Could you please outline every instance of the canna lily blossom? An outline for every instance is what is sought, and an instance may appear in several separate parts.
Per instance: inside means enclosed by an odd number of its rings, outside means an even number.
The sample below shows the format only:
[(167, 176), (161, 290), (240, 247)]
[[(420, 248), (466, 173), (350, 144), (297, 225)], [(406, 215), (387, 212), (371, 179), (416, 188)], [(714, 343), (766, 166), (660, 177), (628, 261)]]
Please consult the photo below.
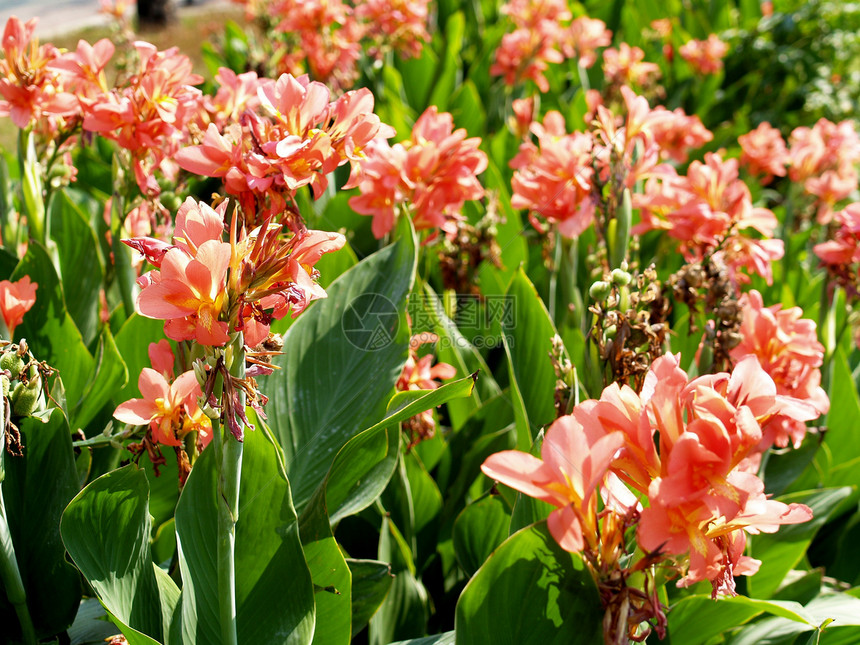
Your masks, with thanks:
[(26, 312), (30, 310), (35, 303), (38, 284), (30, 281), (29, 276), (24, 276), (14, 283), (7, 280), (0, 281), (0, 312), (9, 334), (9, 340), (13, 339), (15, 330), (22, 321)]
[(593, 546), (597, 541), (597, 489), (615, 455), (625, 442), (621, 432), (605, 433), (602, 427), (593, 420), (584, 425), (579, 419), (569, 415), (557, 419), (546, 433), (541, 449), (541, 459), (520, 451), (505, 451), (491, 455), (480, 468), (485, 475), (522, 493), (556, 506), (548, 519), (548, 527), (553, 537), (564, 550), (580, 553), (586, 545)]
[(163, 257), (160, 270), (155, 270), (140, 279), (142, 288), (137, 301), (141, 314), (148, 317), (165, 320), (165, 332), (168, 337), (177, 340), (195, 340), (203, 345), (224, 346), (229, 340), (227, 323), (218, 319), (227, 304), (226, 289), (226, 275), (231, 255), (231, 244), (209, 239), (200, 246), (194, 258), (178, 247), (168, 250)]
[[(729, 353), (733, 360), (738, 361), (749, 355), (753, 355), (775, 383), (779, 395), (801, 400), (810, 404), (819, 415), (827, 413), (831, 404), (821, 385), (820, 367), (823, 361), (824, 348), (818, 340), (815, 321), (802, 318), (803, 311), (798, 307), (783, 309), (780, 304), (765, 308), (761, 294), (753, 290), (741, 297), (740, 303), (743, 310), (743, 322), (740, 329), (742, 341)], [(796, 447), (800, 445), (806, 432), (805, 422), (786, 415), (776, 415), (763, 424), (762, 450), (774, 444), (782, 448), (791, 443)]]
[(202, 396), (202, 392), (193, 370), (182, 374), (169, 384), (162, 373), (150, 368), (144, 368), (140, 375), (138, 384), (143, 398), (130, 400), (119, 405), (112, 416), (120, 421), (134, 425), (149, 425), (154, 441), (167, 446), (181, 446), (185, 435), (192, 431), (197, 431), (205, 446), (211, 438), (211, 425), (209, 420), (202, 412), (197, 403), (197, 397)]
[(681, 57), (698, 73), (702, 75), (715, 74), (722, 70), (723, 66), (722, 60), (728, 52), (728, 44), (721, 40), (714, 34), (710, 34), (706, 41), (692, 40), (681, 46), (678, 51)]
[(743, 152), (740, 161), (741, 165), (745, 165), (752, 175), (763, 175), (762, 184), (768, 184), (774, 176), (781, 177), (786, 176), (786, 165), (789, 159), (785, 143), (779, 131), (767, 122), (763, 122), (754, 130), (737, 138)]

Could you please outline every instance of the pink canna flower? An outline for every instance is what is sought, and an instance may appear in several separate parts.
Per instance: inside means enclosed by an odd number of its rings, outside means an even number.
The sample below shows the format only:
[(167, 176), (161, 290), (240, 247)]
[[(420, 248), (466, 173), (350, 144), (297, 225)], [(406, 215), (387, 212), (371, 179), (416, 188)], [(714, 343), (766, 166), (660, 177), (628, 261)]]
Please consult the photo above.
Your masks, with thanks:
[(620, 432), (606, 433), (595, 420), (585, 425), (575, 416), (564, 416), (555, 421), (546, 433), (541, 449), (541, 459), (520, 451), (505, 451), (491, 455), (480, 467), (484, 474), (526, 495), (542, 500), (557, 507), (548, 518), (548, 527), (552, 535), (562, 548), (571, 552), (578, 552), (598, 542), (597, 521), (597, 488), (607, 473), (609, 465), (625, 440)]
[(597, 49), (611, 45), (612, 32), (606, 29), (606, 25), (602, 20), (582, 16), (573, 20), (563, 37), (561, 44), (564, 56), (569, 59), (575, 58), (582, 67), (587, 69), (593, 66), (597, 59)]
[(728, 44), (721, 40), (714, 34), (710, 34), (706, 41), (691, 40), (680, 47), (678, 51), (681, 57), (690, 65), (693, 70), (702, 75), (708, 75), (715, 74), (722, 70), (723, 66), (722, 60), (728, 52)]
[(138, 306), (142, 315), (152, 318), (165, 320), (165, 334), (174, 340), (195, 340), (203, 345), (224, 346), (229, 340), (227, 323), (218, 319), (226, 305), (226, 275), (231, 255), (230, 244), (209, 239), (200, 246), (194, 258), (180, 248), (172, 248), (165, 253), (159, 271), (153, 271), (141, 278), (142, 289), (138, 297)]
[(825, 266), (847, 278), (857, 271), (852, 271), (850, 265), (860, 262), (860, 211), (860, 203), (856, 202), (850, 204), (833, 216), (839, 227), (832, 239), (815, 245), (813, 250)]
[(559, 230), (565, 237), (575, 237), (592, 224), (595, 205), (591, 194), (593, 177), (592, 158), (593, 141), (589, 135), (579, 132), (565, 133), (564, 119), (560, 113), (552, 111), (545, 116), (543, 124), (535, 122), (531, 128), (538, 140), (537, 147), (529, 141), (521, 144), (519, 154), (510, 162), (515, 171), (512, 181), (513, 193), (511, 203), (514, 208), (528, 208), (534, 224), (538, 215), (551, 222), (558, 223)]
[(211, 438), (211, 423), (198, 407), (197, 398), (203, 395), (193, 370), (183, 373), (170, 384), (160, 372), (150, 368), (144, 368), (140, 375), (138, 384), (143, 398), (130, 400), (119, 405), (114, 412), (113, 416), (120, 421), (134, 425), (148, 425), (151, 432), (153, 440), (159, 444), (180, 447), (185, 436), (192, 431), (198, 431), (204, 446)]
[(603, 51), (604, 72), (608, 82), (619, 85), (635, 85), (641, 87), (648, 85), (658, 78), (660, 73), (658, 65), (648, 62), (644, 62), (645, 52), (640, 48), (630, 46), (626, 43), (621, 43), (618, 48), (608, 48)]
[[(79, 111), (77, 100), (74, 95), (66, 91), (57, 72), (50, 66), (61, 54), (53, 45), (40, 45), (33, 35), (38, 19), (33, 19), (23, 24), (17, 17), (13, 16), (6, 23), (3, 33), (2, 47), (4, 56), (0, 63), (0, 115), (8, 115), (18, 128), (22, 129), (45, 119), (66, 118), (76, 115)], [(56, 130), (56, 122), (48, 125)]]
[(156, 343), (150, 343), (148, 350), (148, 354), (153, 369), (161, 374), (167, 380), (173, 379), (175, 358), (171, 346), (167, 340), (163, 339)]
[(561, 63), (564, 59), (561, 53), (554, 45), (553, 41), (544, 37), (540, 32), (524, 28), (504, 35), (489, 73), (494, 76), (502, 76), (506, 85), (515, 86), (527, 80), (533, 81), (539, 90), (544, 93), (549, 92), (549, 82), (544, 74), (550, 63)]
[(30, 280), (29, 276), (24, 276), (14, 283), (7, 280), (0, 281), (0, 314), (9, 333), (9, 340), (13, 340), (15, 330), (22, 321), (26, 312), (30, 310), (35, 303), (38, 284)]
[(737, 138), (743, 152), (740, 161), (741, 165), (745, 165), (752, 175), (763, 175), (762, 184), (768, 184), (774, 176), (782, 177), (786, 175), (786, 165), (789, 161), (788, 152), (784, 141), (779, 131), (767, 122), (763, 122), (754, 130)]
[(419, 57), (424, 44), (431, 39), (427, 29), (429, 0), (366, 0), (355, 5), (355, 17), (364, 24), (366, 37), (371, 41), (369, 54), (380, 60), (387, 51), (393, 50), (405, 57)]
[[(761, 294), (753, 290), (741, 297), (740, 303), (743, 309), (743, 321), (740, 331), (743, 340), (729, 353), (735, 362), (749, 355), (755, 356), (763, 368), (773, 380), (779, 395), (801, 400), (810, 404), (819, 415), (827, 413), (830, 406), (829, 399), (820, 385), (821, 380), (820, 367), (823, 361), (824, 348), (817, 338), (815, 322), (801, 317), (803, 313), (799, 306), (785, 309), (779, 304), (764, 308)], [(783, 414), (768, 419), (763, 425), (762, 451), (773, 445), (784, 447), (791, 443), (798, 448), (806, 432), (806, 424), (799, 420)]]
[(368, 161), (363, 164), (364, 178), (358, 182), (360, 195), (350, 199), (350, 205), (356, 212), (374, 217), (372, 228), (375, 236), (381, 237), (393, 227), (398, 208), (408, 211), (417, 230), (438, 228), (451, 236), (457, 231), (456, 222), (461, 218), (460, 211), (466, 201), (481, 199), (485, 191), (476, 177), (487, 168), (487, 155), (479, 149), (480, 138), (468, 138), (465, 129), (454, 129), (453, 118), (449, 113), (438, 113), (436, 106), (431, 106), (416, 120), (410, 140), (391, 146), (383, 140), (378, 139), (367, 147)]
[(671, 112), (659, 106), (651, 113), (657, 116), (652, 118), (651, 127), (656, 144), (659, 145), (661, 157), (671, 159), (679, 163), (687, 163), (689, 151), (700, 147), (713, 139), (713, 134), (705, 128), (698, 116), (688, 116), (680, 107)]

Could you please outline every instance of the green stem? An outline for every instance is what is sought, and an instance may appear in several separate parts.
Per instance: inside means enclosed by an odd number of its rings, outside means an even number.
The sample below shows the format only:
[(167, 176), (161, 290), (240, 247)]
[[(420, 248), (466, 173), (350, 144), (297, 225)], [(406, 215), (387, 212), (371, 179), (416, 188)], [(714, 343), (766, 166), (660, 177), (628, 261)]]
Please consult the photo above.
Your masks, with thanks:
[[(239, 495), (243, 450), (243, 444), (233, 436), (226, 422), (219, 428), (214, 427), (219, 424), (213, 421), (213, 434), (221, 437), (217, 443), (218, 455), (218, 536), (217, 548), (219, 609), (221, 637), (223, 645), (238, 645), (236, 623), (235, 573), (235, 547), (236, 525), (239, 515)], [(240, 332), (232, 343), (233, 357), (230, 374), (240, 378), (244, 376), (244, 352), (243, 337)], [(223, 384), (216, 383), (216, 391), (222, 398), (222, 409), (226, 408), (223, 404)], [(240, 396), (240, 405), (244, 407), (244, 397)], [(219, 384), (222, 391), (218, 392)]]
[(13, 605), (21, 626), (24, 641), (25, 645), (35, 645), (39, 642), (36, 637), (34, 626), (27, 606), (25, 590), (16, 559), (14, 547), (6, 517), (4, 501), (0, 491), (0, 575), (9, 601)]
[(552, 266), (549, 277), (549, 300), (548, 307), (550, 318), (555, 326), (560, 322), (556, 320), (558, 277), (562, 256), (562, 242), (561, 235), (556, 229), (555, 234), (553, 258)]

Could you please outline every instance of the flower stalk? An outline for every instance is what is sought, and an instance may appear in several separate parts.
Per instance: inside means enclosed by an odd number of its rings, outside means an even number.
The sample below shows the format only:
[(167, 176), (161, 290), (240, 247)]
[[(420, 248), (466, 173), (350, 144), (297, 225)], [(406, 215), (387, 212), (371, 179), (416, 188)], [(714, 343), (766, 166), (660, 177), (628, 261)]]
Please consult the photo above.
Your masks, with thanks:
[[(219, 609), (221, 634), (224, 645), (237, 645), (235, 581), (235, 537), (239, 511), (240, 482), (243, 452), (243, 444), (232, 435), (229, 421), (225, 419), (223, 423), (213, 419), (213, 431), (218, 467), (218, 539), (217, 548)], [(225, 357), (232, 355), (232, 362), (228, 364), (230, 376), (244, 378), (244, 352), (243, 335), (239, 332), (225, 351)], [(222, 411), (233, 409), (225, 405), (223, 377), (216, 374), (215, 391), (216, 397), (221, 399)], [(244, 395), (240, 392), (240, 409), (244, 409)]]

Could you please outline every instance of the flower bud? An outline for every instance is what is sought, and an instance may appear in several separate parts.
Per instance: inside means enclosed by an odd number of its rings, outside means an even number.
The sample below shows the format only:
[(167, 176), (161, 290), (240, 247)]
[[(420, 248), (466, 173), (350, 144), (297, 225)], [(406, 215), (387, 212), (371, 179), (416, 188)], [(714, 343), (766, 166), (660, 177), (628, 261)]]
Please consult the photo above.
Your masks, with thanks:
[(614, 284), (621, 286), (625, 286), (629, 284), (632, 280), (632, 276), (625, 270), (619, 268), (612, 270), (611, 275), (611, 279)]
[(589, 296), (594, 300), (600, 302), (606, 300), (611, 293), (612, 287), (608, 282), (602, 281), (596, 281), (591, 286), (589, 290)]

